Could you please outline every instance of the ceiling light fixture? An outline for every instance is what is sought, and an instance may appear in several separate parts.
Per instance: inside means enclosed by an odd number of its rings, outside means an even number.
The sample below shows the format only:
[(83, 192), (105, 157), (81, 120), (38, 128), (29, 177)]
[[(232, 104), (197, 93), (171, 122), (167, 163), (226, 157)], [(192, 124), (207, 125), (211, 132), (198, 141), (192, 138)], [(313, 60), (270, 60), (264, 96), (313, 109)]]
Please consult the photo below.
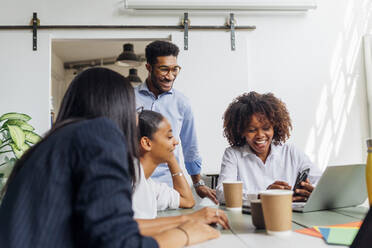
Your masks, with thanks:
[(134, 49), (133, 44), (127, 43), (123, 45), (123, 51), (117, 58), (115, 64), (120, 66), (127, 67), (137, 67), (141, 65), (142, 63), (139, 58), (134, 52)]
[(137, 75), (137, 69), (132, 68), (129, 70), (129, 74), (127, 78), (128, 78), (130, 82), (134, 87), (142, 83), (142, 82), (141, 78)]

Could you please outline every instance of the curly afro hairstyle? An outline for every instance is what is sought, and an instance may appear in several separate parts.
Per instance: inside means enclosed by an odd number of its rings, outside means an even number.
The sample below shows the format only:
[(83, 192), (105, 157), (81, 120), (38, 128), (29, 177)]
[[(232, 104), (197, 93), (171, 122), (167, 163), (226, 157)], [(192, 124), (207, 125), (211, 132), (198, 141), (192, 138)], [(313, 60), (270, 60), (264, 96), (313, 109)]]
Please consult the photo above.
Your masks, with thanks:
[(179, 53), (179, 49), (178, 46), (170, 42), (166, 41), (156, 40), (147, 45), (145, 51), (146, 58), (147, 62), (151, 65), (153, 65), (157, 63), (157, 57), (162, 56), (173, 56), (177, 57)]
[(290, 131), (292, 128), (291, 120), (287, 109), (285, 105), (281, 100), (277, 98), (271, 93), (261, 94), (253, 91), (251, 92), (242, 94), (235, 99), (228, 107), (223, 116), (224, 124), (224, 135), (228, 140), (229, 144), (232, 146), (242, 146), (246, 144), (246, 140), (243, 136), (243, 134), (246, 130), (251, 120), (253, 114), (261, 115), (262, 119), (267, 119), (272, 125), (274, 130), (273, 143), (276, 145), (283, 143), (290, 137)]

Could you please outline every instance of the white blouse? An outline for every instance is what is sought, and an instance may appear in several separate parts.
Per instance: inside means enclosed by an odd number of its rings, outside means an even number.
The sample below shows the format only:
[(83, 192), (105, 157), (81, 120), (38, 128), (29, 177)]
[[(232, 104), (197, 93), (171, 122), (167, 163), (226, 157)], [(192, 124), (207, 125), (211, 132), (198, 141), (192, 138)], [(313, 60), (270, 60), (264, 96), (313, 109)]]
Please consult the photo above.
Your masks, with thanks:
[(265, 163), (251, 150), (248, 144), (241, 147), (230, 147), (226, 149), (222, 159), (220, 174), (218, 180), (218, 184), (216, 189), (217, 193), (217, 197), (220, 202), (224, 202), (223, 186), (221, 182), (229, 180), (238, 180), (243, 181), (243, 198), (246, 198), (247, 194), (257, 194), (261, 191), (265, 190), (271, 184), (278, 180), (287, 182), (293, 188), (297, 176), (299, 172), (307, 168), (310, 168), (309, 179), (312, 184), (316, 184), (322, 173), (320, 169), (311, 162), (308, 156), (294, 146), (290, 144), (277, 145), (271, 144), (271, 149)]
[(157, 214), (157, 210), (164, 210), (168, 208), (175, 209), (179, 207), (180, 201), (180, 196), (178, 192), (174, 189), (170, 187), (165, 183), (161, 183), (155, 182), (150, 178), (146, 179), (144, 173), (142, 165), (140, 165), (140, 172), (136, 171), (136, 176), (137, 180), (132, 197), (132, 208), (134, 212), (134, 218), (141, 219), (151, 219), (156, 218)]

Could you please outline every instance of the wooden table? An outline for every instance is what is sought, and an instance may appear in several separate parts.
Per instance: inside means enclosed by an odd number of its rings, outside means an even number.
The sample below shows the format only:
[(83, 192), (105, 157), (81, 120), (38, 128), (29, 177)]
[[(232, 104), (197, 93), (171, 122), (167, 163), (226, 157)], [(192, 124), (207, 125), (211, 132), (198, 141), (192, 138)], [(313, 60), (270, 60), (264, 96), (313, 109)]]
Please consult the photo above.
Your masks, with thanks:
[[(251, 248), (262, 247), (289, 248), (293, 247), (312, 248), (333, 247), (326, 244), (326, 243), (323, 239), (293, 232), (290, 236), (282, 237), (267, 235), (265, 230), (256, 230), (252, 223), (251, 215), (236, 212), (226, 211), (224, 207), (220, 207), (228, 216), (231, 228), (230, 230), (223, 230), (219, 227), (217, 227), (221, 232), (221, 237), (217, 239), (193, 246), (191, 247), (202, 248), (206, 247), (219, 248), (228, 248), (253, 247)], [(331, 225), (359, 221), (363, 219), (369, 208), (358, 206), (360, 207), (355, 207), (305, 213), (297, 213), (293, 212), (292, 224), (292, 230), (300, 229), (306, 227), (311, 227), (315, 225)], [(190, 213), (200, 208), (197, 207), (193, 209), (184, 209), (161, 211), (158, 212), (158, 216), (169, 216)], [(347, 246), (337, 246), (337, 248), (345, 247)]]

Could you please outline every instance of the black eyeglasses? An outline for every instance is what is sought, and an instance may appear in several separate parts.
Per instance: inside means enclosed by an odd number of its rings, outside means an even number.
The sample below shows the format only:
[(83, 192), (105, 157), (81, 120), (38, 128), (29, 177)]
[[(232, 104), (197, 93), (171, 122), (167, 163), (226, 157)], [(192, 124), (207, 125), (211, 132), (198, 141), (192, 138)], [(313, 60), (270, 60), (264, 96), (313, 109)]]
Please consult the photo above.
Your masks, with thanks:
[(139, 114), (140, 113), (145, 109), (143, 108), (145, 107), (141, 106), (137, 108), (136, 107), (136, 112)]
[(160, 66), (156, 67), (159, 71), (162, 76), (166, 76), (167, 75), (171, 72), (174, 75), (172, 76), (177, 76), (181, 69), (181, 67), (177, 65), (177, 66), (172, 67), (164, 66)]

